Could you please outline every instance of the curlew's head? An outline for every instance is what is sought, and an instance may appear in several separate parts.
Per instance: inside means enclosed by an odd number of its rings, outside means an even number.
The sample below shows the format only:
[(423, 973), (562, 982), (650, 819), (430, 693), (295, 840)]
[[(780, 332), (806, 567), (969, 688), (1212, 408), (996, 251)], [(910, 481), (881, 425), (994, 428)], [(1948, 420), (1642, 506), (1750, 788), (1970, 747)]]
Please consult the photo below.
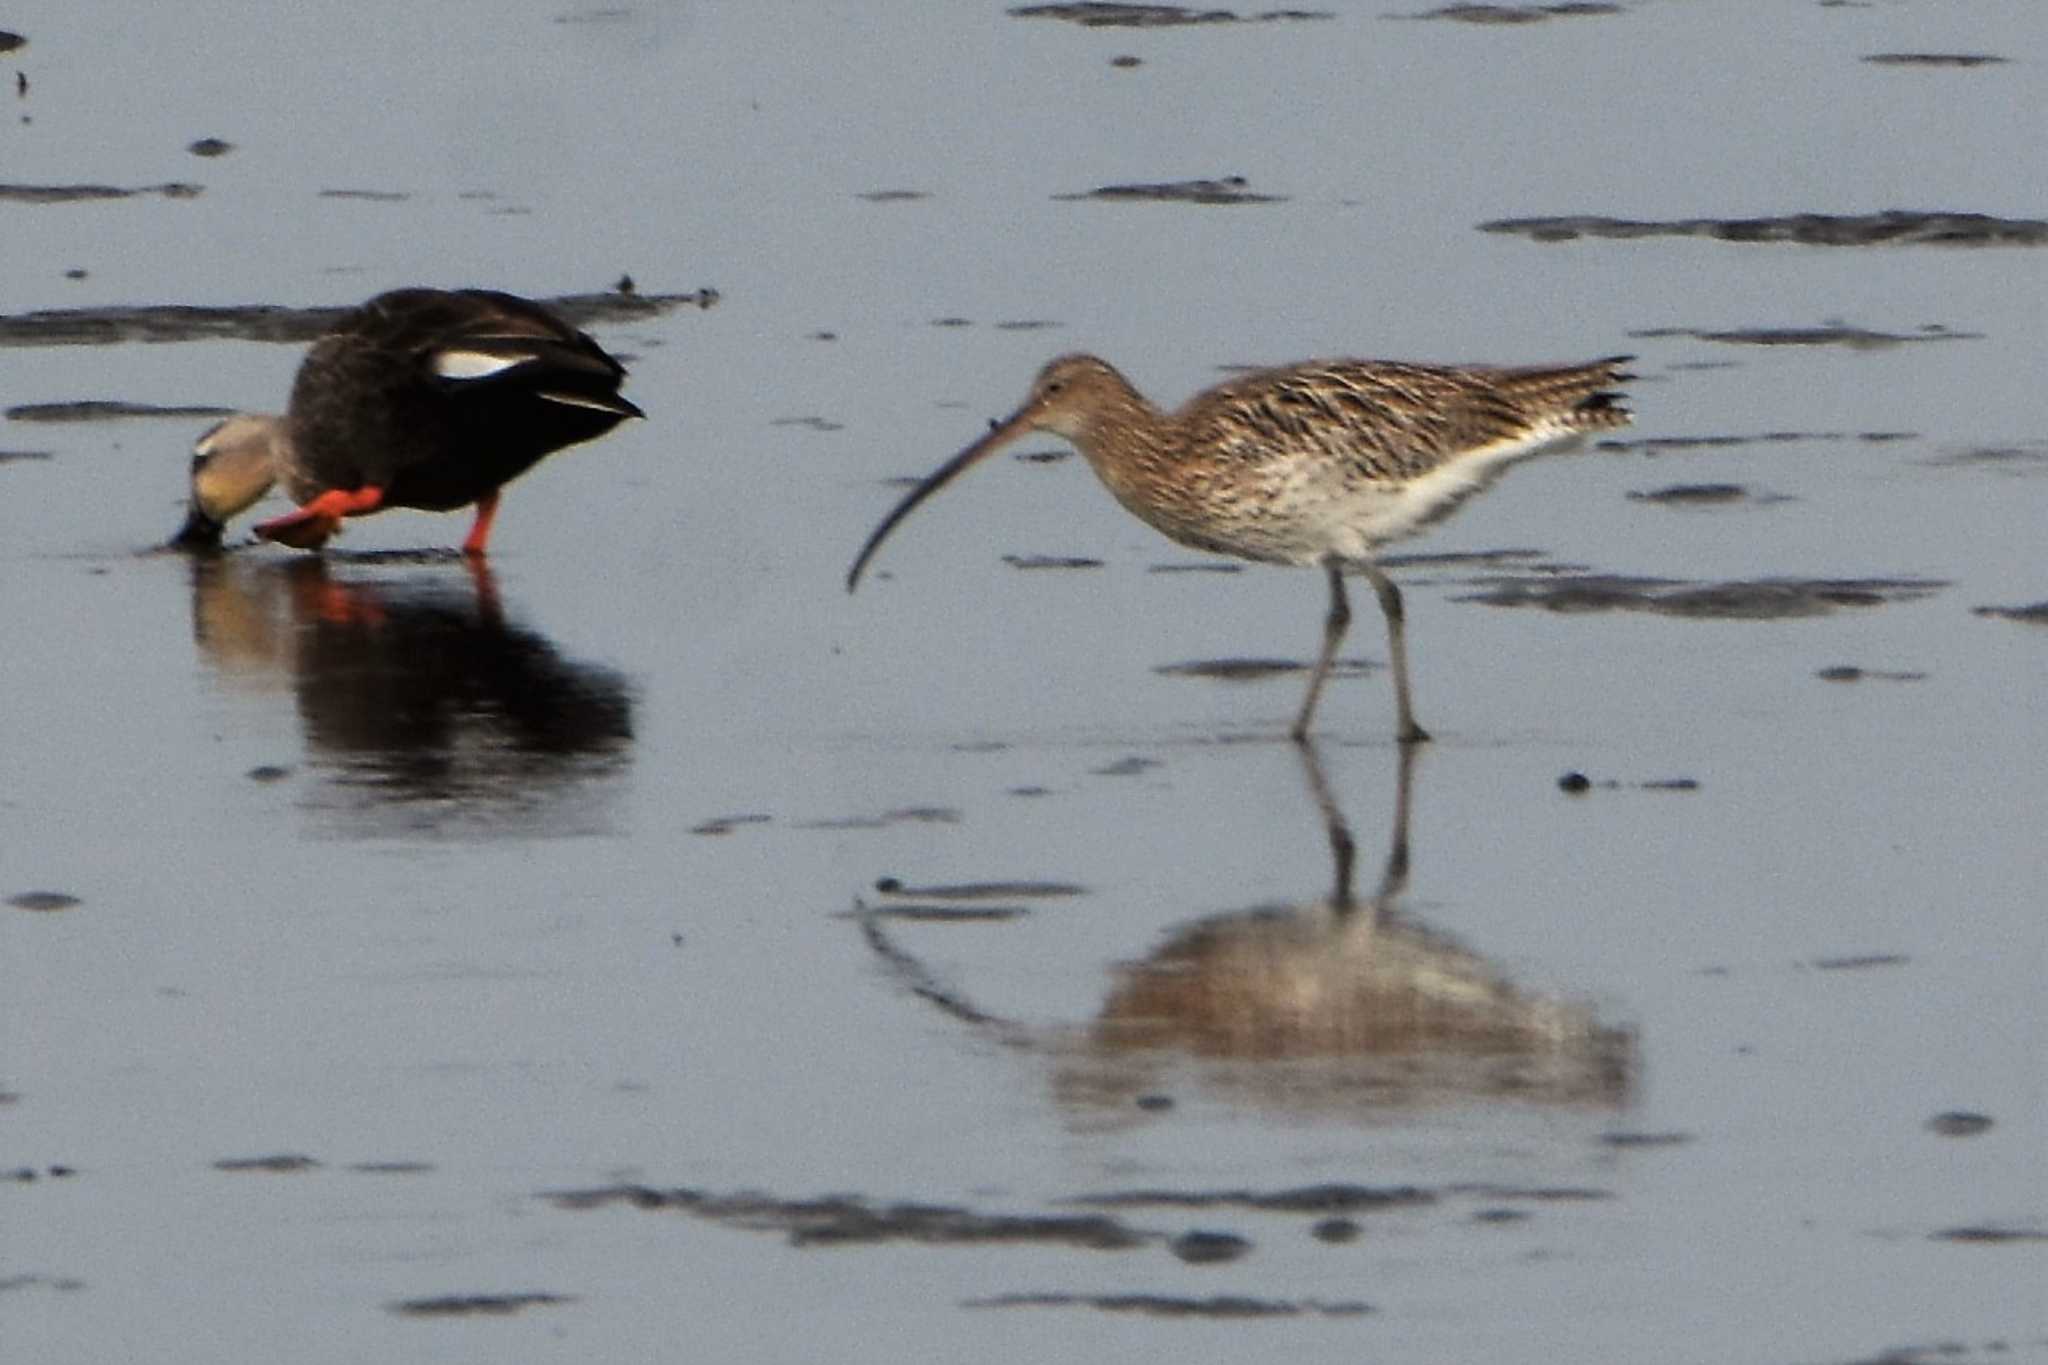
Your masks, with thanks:
[(185, 522), (169, 543), (172, 547), (190, 550), (218, 550), (227, 521), (262, 498), (278, 479), (282, 443), (287, 439), (283, 417), (266, 414), (236, 414), (206, 431), (194, 445), (191, 465), (189, 510)]
[(924, 479), (891, 510), (866, 541), (847, 576), (847, 591), (854, 591), (865, 568), (888, 535), (909, 513), (974, 464), (981, 462), (1020, 437), (1034, 431), (1050, 432), (1078, 442), (1095, 416), (1138, 400), (1126, 379), (1107, 362), (1087, 354), (1067, 354), (1050, 361), (1040, 370), (1024, 403), (1006, 419), (992, 424), (986, 433)]

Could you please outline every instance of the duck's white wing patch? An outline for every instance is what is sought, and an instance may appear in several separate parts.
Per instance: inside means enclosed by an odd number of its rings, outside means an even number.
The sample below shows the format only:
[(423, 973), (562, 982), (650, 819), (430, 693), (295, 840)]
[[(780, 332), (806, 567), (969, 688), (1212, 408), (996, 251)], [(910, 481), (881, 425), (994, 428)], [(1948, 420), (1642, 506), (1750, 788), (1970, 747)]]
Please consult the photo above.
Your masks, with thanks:
[(439, 377), (457, 380), (470, 380), (490, 377), (532, 362), (534, 357), (527, 353), (511, 354), (468, 349), (454, 348), (434, 352), (430, 363), (433, 373)]

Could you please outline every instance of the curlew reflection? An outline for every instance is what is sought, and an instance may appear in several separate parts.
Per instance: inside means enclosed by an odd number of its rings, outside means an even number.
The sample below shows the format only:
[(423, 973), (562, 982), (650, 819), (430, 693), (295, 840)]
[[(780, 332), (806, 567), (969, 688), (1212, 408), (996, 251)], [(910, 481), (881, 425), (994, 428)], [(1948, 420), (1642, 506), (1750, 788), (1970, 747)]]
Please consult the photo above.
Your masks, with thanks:
[(215, 555), (192, 561), (193, 623), (198, 651), (230, 689), (248, 695), (290, 691), (317, 783), (302, 799), (347, 835), (589, 833), (608, 828), (608, 806), (629, 759), (633, 710), (625, 678), (612, 670), (567, 659), (542, 635), (507, 620), (488, 566), (439, 556), (398, 558), (414, 570), (397, 576), (381, 571), (387, 558), (278, 560)]
[(1333, 866), (1329, 893), (1318, 900), (1207, 916), (1179, 926), (1142, 960), (1119, 965), (1096, 1019), (1082, 1029), (1035, 1029), (991, 1015), (942, 982), (894, 939), (879, 912), (863, 913), (862, 930), (898, 981), (919, 998), (1004, 1041), (1049, 1055), (1056, 1099), (1077, 1121), (1139, 1121), (1148, 1095), (1190, 1084), (1232, 1102), (1264, 1110), (1365, 1117), (1392, 1109), (1491, 1101), (1606, 1108), (1628, 1101), (1636, 1068), (1634, 1033), (1601, 1022), (1591, 1005), (1523, 989), (1482, 956), (1397, 910), (1409, 876), (1408, 826), (1417, 746), (1401, 746), (1391, 837), (1377, 887), (1365, 898), (1354, 892), (1355, 844), (1312, 746), (1300, 751), (1308, 786), (1326, 829)]

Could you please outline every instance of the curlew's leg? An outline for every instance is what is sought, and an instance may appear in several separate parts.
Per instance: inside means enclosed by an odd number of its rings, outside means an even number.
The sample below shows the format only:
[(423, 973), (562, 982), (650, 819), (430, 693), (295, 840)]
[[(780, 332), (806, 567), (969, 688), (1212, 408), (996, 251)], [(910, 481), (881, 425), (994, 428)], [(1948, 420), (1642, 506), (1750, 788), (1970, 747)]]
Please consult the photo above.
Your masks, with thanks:
[(317, 549), (336, 533), (343, 517), (370, 513), (382, 505), (384, 490), (372, 484), (353, 490), (332, 489), (320, 494), (292, 512), (256, 525), (252, 531), (259, 538), (303, 549)]
[(1374, 588), (1388, 625), (1390, 660), (1396, 692), (1398, 739), (1403, 746), (1427, 740), (1431, 737), (1415, 721), (1412, 708), (1405, 646), (1404, 607), (1398, 587), (1374, 564), (1362, 561), (1360, 568)]
[(1299, 714), (1290, 734), (1297, 743), (1306, 742), (1312, 717), (1338, 648), (1351, 619), (1339, 564), (1332, 562), (1325, 565), (1331, 592), (1331, 604), (1325, 623), (1322, 649)]
[(474, 557), (486, 554), (486, 545), (499, 502), (500, 492), (494, 489), (476, 500), (476, 516), (471, 530), (462, 547), (463, 554)]

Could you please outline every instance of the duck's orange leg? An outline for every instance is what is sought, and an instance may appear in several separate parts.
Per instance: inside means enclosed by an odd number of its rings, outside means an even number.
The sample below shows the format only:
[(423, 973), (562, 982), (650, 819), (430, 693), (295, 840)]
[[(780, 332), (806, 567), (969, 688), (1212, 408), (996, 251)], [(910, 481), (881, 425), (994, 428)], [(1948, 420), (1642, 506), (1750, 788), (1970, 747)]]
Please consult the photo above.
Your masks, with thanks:
[(253, 530), (256, 537), (303, 549), (317, 549), (336, 533), (343, 518), (375, 511), (383, 504), (384, 490), (371, 484), (352, 490), (335, 489), (322, 493), (292, 512), (256, 525)]
[(462, 546), (463, 553), (473, 557), (480, 557), (486, 554), (486, 545), (498, 506), (500, 495), (497, 490), (491, 490), (476, 501), (477, 512), (471, 531)]

